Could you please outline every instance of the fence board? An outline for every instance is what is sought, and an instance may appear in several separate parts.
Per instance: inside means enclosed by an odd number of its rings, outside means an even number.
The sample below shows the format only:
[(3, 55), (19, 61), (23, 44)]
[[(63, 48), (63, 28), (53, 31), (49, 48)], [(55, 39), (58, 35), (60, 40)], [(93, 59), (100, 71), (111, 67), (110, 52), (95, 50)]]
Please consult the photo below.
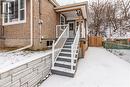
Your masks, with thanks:
[(103, 40), (101, 36), (96, 37), (98, 36), (90, 36), (89, 39), (89, 46), (92, 47), (101, 47), (102, 45), (102, 40)]

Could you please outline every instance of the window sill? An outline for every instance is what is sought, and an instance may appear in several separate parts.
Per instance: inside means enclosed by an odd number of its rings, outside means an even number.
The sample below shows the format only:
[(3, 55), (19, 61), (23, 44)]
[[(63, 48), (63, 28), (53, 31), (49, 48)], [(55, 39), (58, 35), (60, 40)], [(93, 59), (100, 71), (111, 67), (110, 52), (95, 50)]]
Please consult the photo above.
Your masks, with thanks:
[(2, 25), (4, 26), (13, 25), (26, 23), (26, 21), (24, 20), (22, 21), (18, 21), (7, 23), (3, 23)]

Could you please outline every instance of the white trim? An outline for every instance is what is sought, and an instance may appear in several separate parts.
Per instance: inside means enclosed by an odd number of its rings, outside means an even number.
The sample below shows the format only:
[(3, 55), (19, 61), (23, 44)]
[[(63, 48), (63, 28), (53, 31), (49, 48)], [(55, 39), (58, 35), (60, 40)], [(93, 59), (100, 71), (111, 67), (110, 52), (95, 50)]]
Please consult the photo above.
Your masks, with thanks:
[[(68, 22), (68, 24), (73, 23), (74, 25), (73, 25), (73, 28), (75, 28), (75, 22), (74, 21), (72, 22), (72, 21)], [(74, 29), (73, 30), (74, 30)]]
[(65, 8), (66, 7), (62, 8), (55, 8), (56, 12), (60, 12), (73, 11), (77, 9), (81, 9), (82, 13), (82, 17), (83, 15), (84, 19), (87, 19), (87, 9), (85, 5), (83, 6), (77, 6)]
[(86, 38), (86, 30), (85, 26), (85, 22), (84, 20), (82, 24), (81, 22), (81, 28), (82, 26), (81, 30), (82, 28), (81, 33), (81, 38)]
[(19, 21), (7, 23), (2, 24), (5, 26), (11, 25), (20, 24), (26, 23), (26, 20), (22, 20), (24, 21)]
[(29, 48), (33, 46), (33, 2), (34, 1), (30, 0), (30, 44), (26, 46), (16, 50), (10, 52), (15, 52), (23, 50)]
[(18, 0), (18, 21), (20, 21), (20, 0)]
[(68, 21), (68, 25), (70, 23), (74, 23), (74, 21), (70, 21), (69, 23)]
[[(24, 8), (22, 9), (20, 9), (20, 0), (18, 0), (18, 21), (15, 21), (9, 22), (9, 16), (8, 17), (8, 22), (6, 24), (5, 21), (5, 15), (4, 13), (2, 19), (3, 21), (2, 20), (2, 25), (4, 25), (4, 26), (17, 24), (26, 23), (26, 10), (27, 12), (26, 7), (26, 0), (24, 0)], [(24, 20), (20, 20), (20, 11), (23, 10), (24, 10)], [(5, 4), (7, 3), (3, 3), (3, 14), (4, 12), (5, 10)], [(9, 13), (9, 8), (8, 11)], [(8, 5), (9, 5), (9, 4), (8, 3)]]
[[(75, 22), (73, 21), (69, 22), (68, 21), (69, 27), (69, 36), (70, 38), (74, 38), (75, 33), (74, 35), (75, 29)], [(70, 24), (73, 23), (73, 30), (70, 30)]]
[(64, 22), (63, 26), (65, 24), (65, 16), (62, 14), (60, 14), (60, 26), (61, 24), (61, 17), (63, 17), (64, 18)]
[(10, 6), (8, 1), (8, 10), (7, 8), (8, 12), (8, 23), (9, 21), (9, 15), (10, 17), (9, 13), (10, 12), (9, 9)]
[(27, 14), (27, 6), (26, 8), (27, 5), (26, 0), (24, 1), (25, 7), (24, 8), (25, 12), (24, 10), (25, 14), (25, 20), (24, 18), (25, 22), (26, 23), (27, 18), (26, 20), (27, 16), (26, 18)]
[[(1, 12), (5, 13), (5, 4), (7, 4), (3, 2), (2, 4), (3, 10), (2, 8), (3, 11)], [(5, 20), (4, 16), (6, 15), (4, 13), (2, 16), (2, 26)]]
[(57, 0), (49, 0), (51, 4), (52, 4), (57, 7), (58, 6), (60, 5), (55, 1)]

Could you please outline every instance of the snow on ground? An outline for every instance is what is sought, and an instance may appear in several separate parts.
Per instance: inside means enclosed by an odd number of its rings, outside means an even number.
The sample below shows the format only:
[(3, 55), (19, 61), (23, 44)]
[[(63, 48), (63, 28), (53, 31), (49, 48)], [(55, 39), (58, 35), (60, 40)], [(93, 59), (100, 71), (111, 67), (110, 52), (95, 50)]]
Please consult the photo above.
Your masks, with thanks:
[(38, 57), (36, 58), (41, 57), (45, 55), (45, 53), (49, 52), (49, 50), (47, 51), (21, 51), (14, 53), (0, 52), (0, 69), (4, 68), (4, 67), (12, 65), (21, 61), (25, 60), (29, 58), (31, 58)]
[(130, 50), (128, 49), (109, 49), (109, 51), (118, 56), (122, 59), (130, 63)]
[(85, 58), (79, 60), (78, 68), (76, 74), (74, 78), (64, 77), (65, 76), (52, 75), (44, 82), (43, 83), (40, 87), (130, 87), (130, 64), (127, 62), (121, 59), (115, 55), (109, 52), (102, 48), (92, 48), (90, 47), (86, 53)]

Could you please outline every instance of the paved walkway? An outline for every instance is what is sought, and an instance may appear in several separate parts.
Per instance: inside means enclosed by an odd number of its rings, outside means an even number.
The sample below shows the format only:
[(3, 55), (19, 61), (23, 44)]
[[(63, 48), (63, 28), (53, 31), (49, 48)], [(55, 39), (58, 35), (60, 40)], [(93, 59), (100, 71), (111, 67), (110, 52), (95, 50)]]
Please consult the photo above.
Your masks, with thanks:
[(102, 48), (89, 48), (88, 51), (87, 51), (84, 59), (80, 59), (79, 62), (77, 72), (75, 76), (75, 78), (71, 78), (62, 76), (54, 75), (50, 76), (41, 86), (42, 87), (130, 87), (130, 64), (126, 62), (118, 57), (110, 53), (104, 49)]

